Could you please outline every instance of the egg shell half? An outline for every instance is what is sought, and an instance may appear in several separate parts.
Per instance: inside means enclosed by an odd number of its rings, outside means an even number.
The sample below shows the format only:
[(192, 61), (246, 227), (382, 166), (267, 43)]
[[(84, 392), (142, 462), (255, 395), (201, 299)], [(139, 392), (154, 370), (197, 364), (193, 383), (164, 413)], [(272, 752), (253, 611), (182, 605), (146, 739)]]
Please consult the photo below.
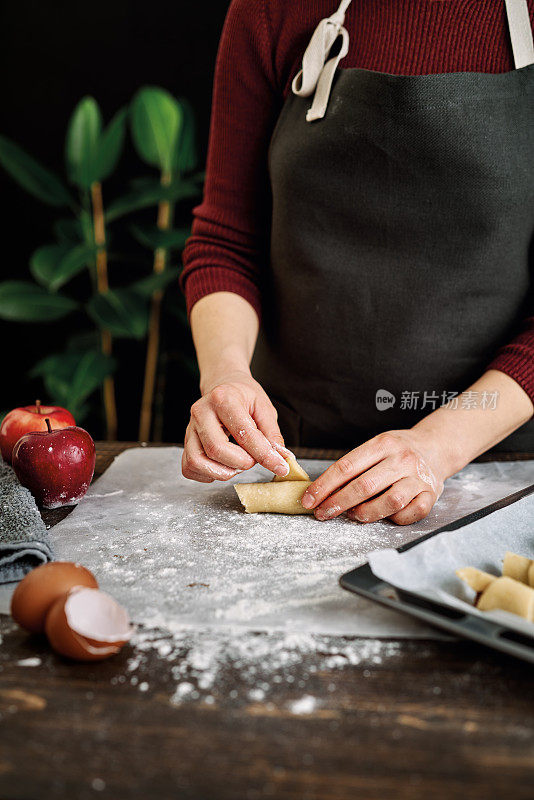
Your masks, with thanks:
[(78, 661), (95, 661), (104, 659), (119, 652), (122, 647), (130, 638), (133, 632), (126, 610), (109, 595), (96, 589), (76, 587), (65, 596), (58, 598), (48, 612), (45, 628), (51, 647), (59, 654)]
[(30, 572), (20, 581), (13, 594), (11, 602), (11, 613), (13, 618), (20, 626), (33, 633), (42, 633), (45, 628), (45, 621), (47, 613), (55, 601), (66, 594), (69, 590), (76, 586), (82, 586), (97, 589), (98, 583), (94, 575), (87, 569), (79, 564), (71, 562), (51, 562), (42, 565)]

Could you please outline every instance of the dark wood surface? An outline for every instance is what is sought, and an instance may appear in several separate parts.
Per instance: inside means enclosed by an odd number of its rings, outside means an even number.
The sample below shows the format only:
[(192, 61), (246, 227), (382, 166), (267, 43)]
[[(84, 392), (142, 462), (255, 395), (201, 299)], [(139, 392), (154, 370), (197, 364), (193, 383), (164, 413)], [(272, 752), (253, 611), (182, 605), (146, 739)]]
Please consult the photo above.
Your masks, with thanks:
[[(321, 658), (310, 653), (292, 667), (262, 676), (269, 683), (268, 702), (251, 700), (250, 688), (239, 669), (230, 669), (212, 691), (213, 702), (206, 704), (204, 695), (177, 706), (172, 701), (174, 663), (149, 650), (136, 671), (137, 682), (147, 682), (146, 692), (130, 682), (132, 650), (129, 646), (109, 661), (91, 665), (74, 664), (53, 655), (40, 637), (29, 637), (5, 617), (0, 618), (0, 800), (114, 798), (190, 798), (196, 800), (254, 800), (267, 797), (283, 800), (384, 800), (388, 797), (487, 800), (495, 797), (534, 799), (534, 697), (532, 666), (464, 641), (392, 640), (393, 656), (377, 660), (368, 642), (361, 642), (362, 661), (338, 670), (325, 668), (325, 655), (347, 644), (347, 640), (326, 637)], [(309, 714), (296, 714), (291, 704), (304, 693), (321, 700)], [(98, 444), (99, 474), (123, 445)], [(28, 666), (29, 658), (40, 658), (39, 666)]]

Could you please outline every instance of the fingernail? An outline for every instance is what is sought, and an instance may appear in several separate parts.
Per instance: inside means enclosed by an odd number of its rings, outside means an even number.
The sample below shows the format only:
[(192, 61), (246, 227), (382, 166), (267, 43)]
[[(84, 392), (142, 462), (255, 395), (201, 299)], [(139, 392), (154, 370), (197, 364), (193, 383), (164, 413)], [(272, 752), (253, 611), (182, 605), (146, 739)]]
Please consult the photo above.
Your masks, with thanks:
[(332, 506), (322, 509), (317, 509), (315, 513), (317, 519), (324, 520), (330, 519), (334, 517), (341, 512), (341, 508), (338, 506)]
[(289, 455), (295, 457), (295, 454), (289, 449), (283, 445), (277, 443), (273, 443), (272, 445), (275, 450), (286, 455)]
[(235, 477), (238, 471), (236, 470), (226, 470), (222, 468), (219, 469), (215, 467), (211, 467), (211, 471), (213, 475), (221, 479), (225, 480), (230, 478)]
[(314, 502), (314, 499), (310, 493), (306, 492), (305, 492), (301, 500), (301, 503), (303, 507), (307, 508), (311, 508)]
[(282, 477), (283, 477), (289, 474), (290, 469), (288, 464), (284, 462), (284, 464), (277, 464), (273, 469), (274, 472), (278, 475)]

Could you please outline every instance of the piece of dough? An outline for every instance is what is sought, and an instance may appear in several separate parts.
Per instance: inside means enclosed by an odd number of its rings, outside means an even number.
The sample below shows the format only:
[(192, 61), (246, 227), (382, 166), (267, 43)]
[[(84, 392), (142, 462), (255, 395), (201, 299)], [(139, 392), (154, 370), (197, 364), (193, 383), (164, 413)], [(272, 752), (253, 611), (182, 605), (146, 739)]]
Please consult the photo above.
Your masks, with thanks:
[(496, 579), (496, 576), (490, 574), (473, 567), (465, 567), (460, 569), (456, 570), (456, 574), (470, 586), (477, 593), (484, 591), (489, 584)]
[(306, 489), (311, 483), (309, 475), (298, 463), (294, 455), (289, 454), (282, 454), (289, 466), (289, 473), (284, 477), (275, 475), (273, 479), (267, 483), (235, 484), (235, 489), (241, 502), (245, 508), (246, 513), (313, 514), (313, 510), (304, 508), (300, 502)]
[(233, 485), (237, 494), (247, 513), (263, 513), (300, 514), (313, 514), (313, 510), (305, 509), (300, 502), (305, 491), (311, 482), (302, 480), (286, 481), (281, 482), (255, 483), (247, 484), (241, 483)]
[(297, 481), (306, 481), (310, 482), (310, 478), (308, 474), (297, 461), (293, 454), (285, 456), (282, 454), (289, 466), (289, 473), (285, 476), (274, 475), (273, 482)]
[(456, 574), (478, 593), (475, 607), (482, 611), (487, 611), (499, 609), (518, 615), (530, 621), (534, 621), (534, 588), (527, 585), (509, 576), (494, 576), (472, 567), (466, 567), (456, 571)]
[(534, 588), (534, 560), (508, 551), (505, 555), (503, 565), (503, 575), (514, 579), (530, 586)]
[(486, 611), (499, 609), (516, 614), (530, 621), (534, 621), (534, 589), (509, 577), (503, 576), (494, 579), (482, 593), (476, 605), (479, 610)]

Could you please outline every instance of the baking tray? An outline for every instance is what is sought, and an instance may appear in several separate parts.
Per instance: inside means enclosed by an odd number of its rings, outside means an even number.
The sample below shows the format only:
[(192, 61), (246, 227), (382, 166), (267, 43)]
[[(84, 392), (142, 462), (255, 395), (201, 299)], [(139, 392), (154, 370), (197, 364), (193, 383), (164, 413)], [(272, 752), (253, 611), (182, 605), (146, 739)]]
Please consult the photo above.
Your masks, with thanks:
[[(534, 625), (532, 638), (491, 620), (485, 619), (397, 588), (377, 578), (373, 573), (368, 563), (342, 575), (339, 581), (342, 588), (394, 610), (414, 617), (457, 636), (467, 638), (534, 664)], [(396, 549), (400, 554), (441, 533), (457, 530), (507, 506), (509, 506), (534, 492), (534, 484), (424, 535), (417, 539)]]

